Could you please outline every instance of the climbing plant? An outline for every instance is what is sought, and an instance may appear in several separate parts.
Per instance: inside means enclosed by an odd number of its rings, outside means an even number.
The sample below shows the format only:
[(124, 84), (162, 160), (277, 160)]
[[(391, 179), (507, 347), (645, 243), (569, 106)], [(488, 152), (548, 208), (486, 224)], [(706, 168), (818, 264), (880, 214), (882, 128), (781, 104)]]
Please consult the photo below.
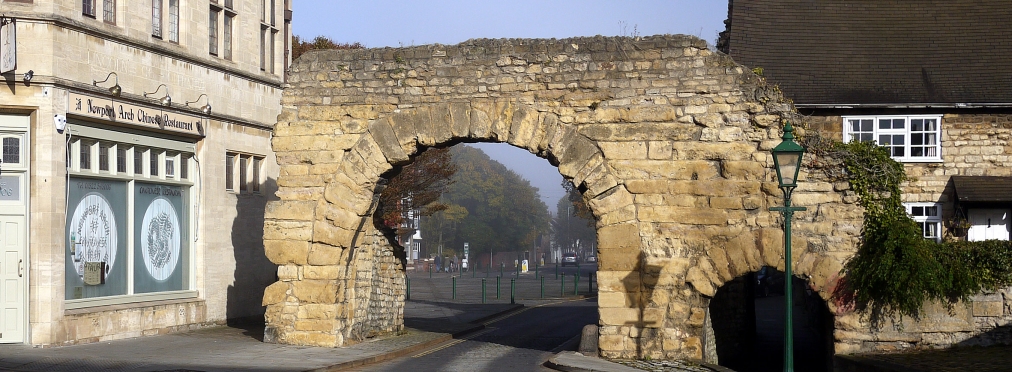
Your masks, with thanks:
[(907, 180), (903, 165), (890, 158), (886, 149), (871, 142), (856, 142), (844, 143), (826, 138), (814, 132), (804, 138), (804, 144), (817, 160), (812, 165), (825, 171), (830, 178), (845, 179), (865, 210), (861, 240), (858, 251), (843, 267), (843, 278), (833, 294), (837, 301), (848, 303), (869, 316), (874, 327), (882, 326), (882, 321), (895, 315), (918, 318), (926, 301), (937, 300), (952, 302), (963, 300), (982, 291), (1012, 285), (1012, 243), (1005, 241), (972, 242), (960, 241), (947, 241), (940, 243), (923, 238), (921, 226), (908, 216), (901, 201), (901, 183)]

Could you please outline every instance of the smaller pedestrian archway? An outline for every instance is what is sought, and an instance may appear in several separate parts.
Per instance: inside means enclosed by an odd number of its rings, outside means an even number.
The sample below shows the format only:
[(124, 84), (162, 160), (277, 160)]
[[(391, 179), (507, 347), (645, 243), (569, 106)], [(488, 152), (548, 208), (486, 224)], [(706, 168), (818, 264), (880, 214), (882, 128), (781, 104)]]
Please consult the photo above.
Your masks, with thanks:
[[(785, 334), (785, 274), (773, 267), (763, 266), (760, 270), (743, 275), (723, 284), (710, 300), (704, 328), (705, 349), (704, 360), (741, 372), (774, 372), (783, 370)], [(799, 371), (832, 371), (834, 348), (834, 318), (826, 303), (818, 293), (812, 289), (808, 280), (793, 276), (793, 306), (794, 366)]]

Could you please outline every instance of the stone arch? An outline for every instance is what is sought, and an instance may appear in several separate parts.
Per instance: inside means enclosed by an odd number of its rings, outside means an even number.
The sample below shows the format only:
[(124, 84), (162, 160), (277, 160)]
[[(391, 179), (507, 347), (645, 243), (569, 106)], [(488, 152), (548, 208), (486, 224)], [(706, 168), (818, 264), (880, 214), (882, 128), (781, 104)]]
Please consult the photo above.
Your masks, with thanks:
[[(425, 148), (461, 142), (502, 142), (523, 148), (557, 165), (561, 174), (581, 188), (598, 222), (600, 349), (608, 357), (701, 357), (702, 320), (709, 299), (724, 282), (765, 265), (782, 266), (782, 237), (778, 217), (767, 210), (780, 202), (769, 151), (779, 140), (779, 121), (797, 116), (789, 102), (749, 70), (708, 49), (704, 41), (692, 37), (667, 35), (643, 38), (581, 38), (561, 40), (472, 40), (459, 45), (312, 52), (293, 65), (272, 145), (281, 166), (278, 200), (267, 205), (264, 251), (278, 266), (279, 281), (265, 290), (267, 341), (324, 346), (346, 345), (374, 335), (399, 331), (403, 323), (403, 270), (392, 256), (392, 247), (371, 224), (379, 177)], [(809, 277), (825, 299), (843, 261), (853, 252), (861, 217), (841, 187), (812, 172), (795, 194), (795, 202), (813, 212), (796, 214), (796, 273)]]

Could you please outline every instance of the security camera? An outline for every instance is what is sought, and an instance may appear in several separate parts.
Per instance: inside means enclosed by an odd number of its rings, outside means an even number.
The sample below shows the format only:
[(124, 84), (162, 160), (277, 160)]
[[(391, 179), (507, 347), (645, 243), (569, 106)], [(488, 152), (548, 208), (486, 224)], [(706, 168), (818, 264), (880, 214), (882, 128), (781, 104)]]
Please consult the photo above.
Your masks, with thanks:
[(25, 83), (27, 83), (31, 81), (34, 76), (34, 72), (33, 70), (29, 70), (29, 71), (23, 74), (23, 79)]

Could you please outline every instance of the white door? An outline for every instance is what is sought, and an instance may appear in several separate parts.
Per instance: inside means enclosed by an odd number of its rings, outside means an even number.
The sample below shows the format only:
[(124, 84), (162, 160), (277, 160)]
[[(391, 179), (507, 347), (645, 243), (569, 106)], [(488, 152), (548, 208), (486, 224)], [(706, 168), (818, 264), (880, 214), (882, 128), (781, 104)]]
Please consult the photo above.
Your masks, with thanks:
[(26, 330), (27, 326), (28, 260), (28, 234), (27, 217), (29, 196), (28, 183), (28, 130), (29, 117), (21, 115), (0, 115), (0, 157), (3, 161), (0, 165), (0, 343), (23, 343), (27, 341)]
[(971, 209), (969, 212), (969, 218), (971, 225), (967, 235), (969, 241), (998, 240), (1009, 240), (1010, 236), (1010, 211), (1006, 209)]

